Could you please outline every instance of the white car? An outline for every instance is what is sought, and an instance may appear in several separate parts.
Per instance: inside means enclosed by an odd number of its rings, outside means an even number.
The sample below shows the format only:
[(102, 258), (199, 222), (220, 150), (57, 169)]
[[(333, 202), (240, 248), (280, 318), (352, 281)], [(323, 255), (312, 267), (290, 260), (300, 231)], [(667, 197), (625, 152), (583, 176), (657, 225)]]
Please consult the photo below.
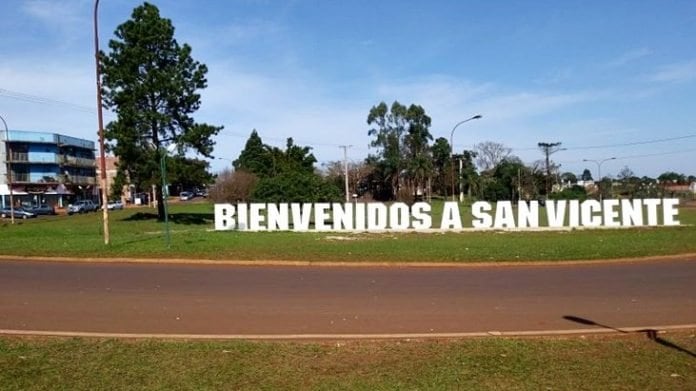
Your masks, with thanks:
[(80, 200), (75, 203), (68, 206), (68, 216), (76, 213), (82, 213), (93, 212), (99, 210), (96, 204), (90, 200)]
[(190, 200), (194, 198), (194, 193), (185, 191), (180, 193), (180, 197), (179, 197), (181, 201), (186, 201)]
[(110, 201), (107, 205), (107, 209), (110, 210), (120, 210), (124, 208), (124, 204), (120, 200), (116, 200), (114, 201)]

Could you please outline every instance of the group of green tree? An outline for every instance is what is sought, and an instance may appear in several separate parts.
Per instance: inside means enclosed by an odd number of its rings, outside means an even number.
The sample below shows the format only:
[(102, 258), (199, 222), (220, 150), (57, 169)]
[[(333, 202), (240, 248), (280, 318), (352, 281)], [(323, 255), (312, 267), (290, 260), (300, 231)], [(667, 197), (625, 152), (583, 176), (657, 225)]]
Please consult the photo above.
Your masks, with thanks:
[(242, 201), (275, 202), (311, 202), (334, 201), (341, 199), (342, 191), (338, 186), (319, 174), (315, 168), (316, 159), (311, 152), (311, 148), (295, 145), (292, 138), (288, 138), (284, 149), (264, 144), (255, 129), (251, 134), (239, 156), (233, 163), (234, 171), (229, 169), (221, 173), (211, 192), (211, 196), (214, 200), (235, 202)]
[[(110, 40), (108, 53), (100, 52), (99, 59), (104, 107), (113, 111), (117, 117), (104, 129), (109, 151), (119, 158), (116, 182), (112, 187), (117, 193), (125, 183), (141, 190), (156, 187), (160, 219), (164, 215), (161, 186), (164, 162), (168, 166), (165, 181), (182, 190), (213, 182), (207, 161), (193, 156), (212, 158), (215, 136), (223, 127), (196, 122), (192, 116), (201, 106), (200, 91), (207, 86), (207, 67), (192, 58), (190, 45), (177, 43), (171, 20), (161, 17), (156, 6), (145, 3), (134, 9), (131, 18), (117, 27), (114, 38)], [(370, 145), (375, 151), (363, 162), (351, 164), (348, 171), (351, 193), (369, 199), (410, 201), (433, 196), (448, 197), (461, 192), (471, 198), (488, 200), (533, 199), (540, 197), (587, 197), (586, 187), (571, 185), (579, 179), (572, 173), (557, 174), (558, 168), (548, 159), (527, 165), (502, 144), (490, 141), (477, 144), (473, 150), (456, 151), (444, 137), (434, 139), (430, 131), (432, 121), (422, 106), (415, 104), (407, 106), (395, 101), (390, 106), (382, 101), (370, 109), (367, 116), (368, 135), (372, 137)], [(339, 162), (330, 162), (320, 171), (310, 147), (297, 145), (289, 137), (284, 149), (264, 144), (258, 133), (254, 130), (231, 168), (219, 174), (213, 192), (217, 200), (235, 201), (296, 202), (338, 201), (343, 198), (344, 166)], [(657, 189), (653, 179), (637, 177), (627, 168), (620, 173), (618, 190), (611, 179), (599, 178), (597, 190), (631, 196), (651, 195)], [(684, 183), (696, 179), (675, 173), (666, 173), (658, 178), (661, 182)], [(590, 170), (581, 173), (581, 180), (591, 180)]]

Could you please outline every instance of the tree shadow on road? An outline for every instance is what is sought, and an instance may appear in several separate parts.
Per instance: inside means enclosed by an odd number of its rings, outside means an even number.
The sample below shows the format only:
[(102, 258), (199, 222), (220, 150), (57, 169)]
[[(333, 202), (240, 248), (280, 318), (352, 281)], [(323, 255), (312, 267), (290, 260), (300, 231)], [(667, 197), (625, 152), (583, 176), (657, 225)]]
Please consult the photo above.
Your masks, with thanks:
[(651, 329), (645, 329), (633, 331), (628, 331), (608, 325), (602, 324), (589, 319), (579, 317), (571, 315), (565, 315), (563, 318), (570, 321), (581, 324), (591, 326), (596, 326), (602, 328), (609, 329), (623, 334), (634, 333), (644, 334), (647, 338), (661, 345), (678, 351), (686, 354), (696, 359), (696, 353), (689, 350), (663, 338), (658, 335), (659, 330)]

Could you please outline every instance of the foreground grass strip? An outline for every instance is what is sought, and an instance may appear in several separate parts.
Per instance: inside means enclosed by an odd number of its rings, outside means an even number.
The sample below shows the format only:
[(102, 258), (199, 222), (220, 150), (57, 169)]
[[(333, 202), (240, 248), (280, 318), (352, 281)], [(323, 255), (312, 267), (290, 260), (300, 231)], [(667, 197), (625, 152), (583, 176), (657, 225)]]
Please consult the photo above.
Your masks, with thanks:
[(153, 209), (137, 208), (112, 212), (111, 217), (111, 245), (104, 246), (101, 231), (101, 215), (97, 213), (77, 216), (61, 216), (23, 221), (13, 226), (6, 221), (0, 222), (0, 255), (36, 256), (179, 258), (250, 260), (327, 261), (360, 262), (452, 262), (566, 260), (620, 258), (691, 253), (696, 253), (696, 208), (685, 208), (680, 211), (680, 219), (685, 226), (626, 229), (612, 229), (542, 232), (397, 233), (375, 234), (271, 232), (267, 233), (229, 232), (211, 232), (213, 221), (212, 204), (199, 204), (173, 205), (171, 209), (172, 249), (165, 248), (164, 224), (156, 221)]
[(521, 339), (492, 338), (443, 341), (399, 341), (311, 343), (271, 342), (200, 342), (136, 341), (46, 338), (0, 338), (0, 383), (5, 390), (63, 389), (69, 390), (116, 389), (327, 389), (335, 390), (426, 389), (508, 389), (639, 390), (664, 389), (679, 390), (696, 389), (696, 360), (692, 354), (696, 349), (696, 337), (693, 331), (660, 334), (661, 344), (641, 334), (608, 337)]

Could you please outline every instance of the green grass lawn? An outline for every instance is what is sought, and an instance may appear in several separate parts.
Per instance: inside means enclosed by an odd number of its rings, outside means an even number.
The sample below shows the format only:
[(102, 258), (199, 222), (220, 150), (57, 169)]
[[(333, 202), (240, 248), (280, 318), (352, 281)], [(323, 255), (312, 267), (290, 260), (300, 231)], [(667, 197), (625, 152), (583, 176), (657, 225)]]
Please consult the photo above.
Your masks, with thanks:
[(0, 387), (4, 390), (64, 390), (197, 389), (282, 390), (310, 389), (319, 390), (383, 390), (406, 389), (441, 390), (696, 390), (696, 335), (692, 332), (673, 332), (657, 336), (660, 342), (648, 339), (642, 334), (609, 337), (592, 336), (585, 338), (492, 338), (434, 341), (360, 341), (313, 343), (224, 341), (208, 342), (160, 341), (144, 340), (138, 341), (47, 338), (0, 338)]
[[(156, 221), (154, 208), (135, 208), (112, 212), (110, 219), (111, 245), (103, 245), (101, 213), (69, 216), (43, 217), (19, 222), (14, 226), (9, 224), (9, 220), (2, 220), (0, 227), (0, 255), (40, 256), (177, 258), (196, 258), (200, 259), (377, 262), (452, 262), (566, 260), (635, 257), (696, 252), (696, 208), (681, 208), (679, 218), (684, 226), (676, 227), (529, 232), (395, 233), (380, 234), (267, 232), (213, 232), (213, 205), (206, 203), (175, 203), (170, 206), (172, 247), (165, 248), (164, 223)], [(432, 213), (436, 222), (440, 212), (436, 203)], [(469, 209), (464, 209), (461, 214), (468, 217)], [(470, 225), (470, 219), (465, 219), (465, 225)]]

